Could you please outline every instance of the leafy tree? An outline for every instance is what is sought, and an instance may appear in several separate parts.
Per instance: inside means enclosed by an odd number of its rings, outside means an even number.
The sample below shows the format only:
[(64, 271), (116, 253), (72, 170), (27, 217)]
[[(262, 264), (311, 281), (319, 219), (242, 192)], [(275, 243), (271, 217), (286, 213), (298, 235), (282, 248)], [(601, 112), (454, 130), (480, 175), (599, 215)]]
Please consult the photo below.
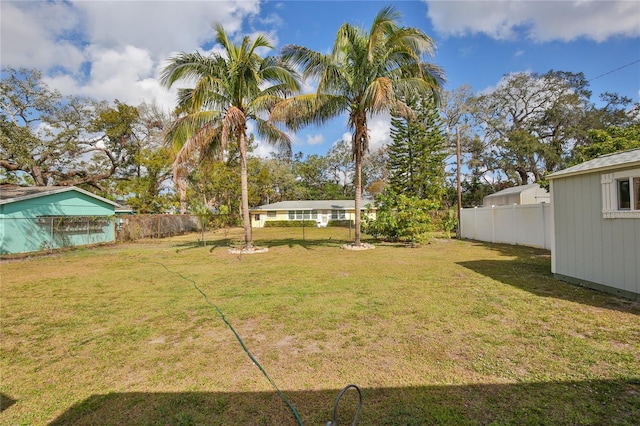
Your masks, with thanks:
[(367, 155), (363, 161), (362, 170), (363, 178), (363, 182), (366, 182), (366, 190), (370, 195), (374, 197), (382, 193), (387, 185), (389, 177), (388, 154), (388, 150), (386, 146), (382, 146), (377, 150)]
[[(170, 118), (155, 105), (143, 104), (134, 110), (138, 117), (133, 126), (120, 132), (115, 125), (108, 125), (107, 132), (113, 134), (129, 132), (127, 143), (132, 154), (123, 166), (124, 170), (110, 179), (110, 186), (104, 190), (104, 196), (109, 197), (115, 195), (120, 199), (125, 200), (137, 213), (161, 213), (167, 211), (174, 204), (174, 195), (169, 191), (168, 184), (171, 173), (171, 154), (163, 145), (164, 131), (170, 122)], [(108, 118), (119, 111), (113, 108), (101, 113), (101, 118), (106, 119), (106, 123), (114, 123)], [(123, 104), (117, 104), (117, 108), (121, 108)], [(124, 106), (132, 113), (129, 106)]]
[(591, 129), (588, 134), (591, 143), (588, 145), (577, 147), (573, 162), (576, 164), (604, 155), (626, 150), (640, 148), (640, 123), (623, 128), (623, 127), (612, 126), (605, 129)]
[(474, 167), (477, 173), (481, 169), (485, 172), (489, 172), (489, 166), (484, 164), (477, 164), (478, 154), (483, 154), (477, 152), (482, 142), (474, 131), (473, 124), (473, 113), (474, 103), (470, 100), (474, 97), (471, 87), (467, 84), (450, 91), (445, 91), (442, 96), (440, 108), (441, 118), (444, 127), (450, 161), (450, 165), (455, 165), (455, 171), (447, 176), (446, 192), (443, 204), (447, 206), (453, 206), (458, 204), (457, 184), (458, 164), (458, 142), (460, 146), (460, 178), (462, 182), (466, 178), (462, 167), (466, 162), (475, 163), (474, 165), (468, 164), (469, 167)]
[[(632, 99), (615, 93), (606, 92), (599, 97), (603, 106), (590, 105), (584, 113), (583, 118), (579, 125), (579, 133), (573, 150), (570, 154), (569, 164), (576, 164), (598, 155), (614, 152), (630, 145), (618, 138), (624, 139), (629, 137), (623, 135), (628, 129), (640, 124), (640, 103), (633, 103)], [(608, 140), (607, 134), (618, 141)]]
[(241, 197), (238, 167), (231, 165), (226, 162), (204, 161), (188, 175), (188, 181), (187, 194), (189, 201), (189, 211), (193, 213), (201, 213), (206, 211), (217, 212), (225, 211), (227, 214), (239, 211), (239, 201)]
[(275, 157), (267, 161), (267, 166), (273, 179), (271, 183), (272, 187), (270, 190), (271, 198), (263, 201), (268, 202), (275, 202), (289, 200), (298, 200), (308, 198), (302, 186), (296, 176), (293, 170), (294, 166), (289, 158)]
[(43, 81), (39, 70), (3, 68), (0, 86), (0, 165), (6, 175), (27, 176), (26, 181), (37, 186), (56, 185), (78, 185), (101, 190), (105, 180), (118, 175), (124, 178), (128, 166), (132, 164), (135, 151), (131, 142), (135, 137), (133, 130), (139, 118), (137, 109), (117, 101), (113, 108), (106, 103), (78, 97), (63, 97), (59, 92), (52, 90)]
[(254, 121), (257, 134), (272, 143), (278, 143), (290, 150), (290, 140), (288, 136), (262, 117), (279, 101), (299, 90), (299, 83), (295, 73), (286, 62), (271, 56), (263, 58), (256, 52), (262, 48), (272, 48), (272, 43), (262, 34), (252, 40), (245, 36), (239, 46), (230, 42), (222, 26), (215, 23), (216, 41), (222, 46), (224, 53), (215, 52), (207, 56), (196, 53), (181, 53), (171, 58), (169, 64), (163, 69), (161, 80), (166, 87), (171, 87), (179, 81), (187, 80), (194, 83), (194, 87), (179, 90), (177, 111), (182, 114), (167, 133), (167, 142), (181, 147), (174, 162), (176, 172), (182, 163), (189, 160), (194, 151), (208, 149), (212, 152), (224, 153), (231, 135), (237, 139), (240, 155), (241, 206), (244, 230), (244, 248), (248, 249), (252, 247), (249, 211), (249, 191), (247, 173), (247, 125), (249, 120)]
[[(308, 124), (321, 124), (343, 113), (347, 113), (349, 125), (353, 131), (351, 147), (355, 165), (355, 208), (358, 213), (361, 208), (362, 180), (362, 161), (369, 147), (368, 119), (371, 115), (395, 110), (402, 115), (408, 117), (414, 112), (401, 100), (412, 92), (422, 96), (432, 95), (439, 89), (443, 72), (436, 66), (420, 61), (423, 55), (433, 53), (434, 41), (418, 29), (398, 26), (399, 14), (391, 7), (385, 7), (377, 14), (369, 31), (345, 23), (338, 30), (332, 52), (323, 54), (301, 46), (287, 45), (282, 50), (282, 57), (303, 68), (303, 77), (316, 79), (319, 88), (315, 94), (297, 96), (279, 104), (272, 112), (271, 119), (284, 122), (293, 129)], [(360, 246), (360, 215), (356, 214), (354, 245)]]
[(353, 172), (354, 168), (354, 159), (352, 153), (350, 141), (340, 139), (333, 144), (326, 156), (326, 166), (328, 170), (332, 196), (325, 197), (329, 199), (342, 199), (348, 197), (354, 198), (354, 176)]
[(327, 165), (326, 158), (317, 154), (310, 154), (303, 161), (300, 159), (295, 160), (293, 164), (293, 171), (300, 184), (305, 190), (306, 193), (305, 198), (310, 199), (324, 199), (324, 188), (328, 181), (327, 172)]
[(439, 113), (432, 99), (426, 98), (420, 99), (411, 96), (405, 102), (416, 112), (415, 116), (407, 119), (392, 113), (391, 128), (392, 143), (388, 145), (390, 175), (389, 182), (391, 191), (422, 199), (428, 199), (440, 202), (444, 194), (445, 175), (446, 143), (440, 123)]
[(587, 89), (588, 83), (583, 74), (558, 71), (550, 71), (544, 74), (532, 73), (517, 73), (506, 76), (498, 87), (491, 93), (476, 97), (473, 101), (473, 112), (478, 125), (483, 128), (484, 136), (490, 147), (487, 153), (490, 157), (485, 160), (493, 170), (505, 172), (506, 176), (517, 184), (526, 184), (529, 180), (538, 181), (545, 172), (552, 172), (564, 167), (567, 159), (567, 154), (576, 140), (579, 130), (578, 125), (587, 106), (591, 92)]

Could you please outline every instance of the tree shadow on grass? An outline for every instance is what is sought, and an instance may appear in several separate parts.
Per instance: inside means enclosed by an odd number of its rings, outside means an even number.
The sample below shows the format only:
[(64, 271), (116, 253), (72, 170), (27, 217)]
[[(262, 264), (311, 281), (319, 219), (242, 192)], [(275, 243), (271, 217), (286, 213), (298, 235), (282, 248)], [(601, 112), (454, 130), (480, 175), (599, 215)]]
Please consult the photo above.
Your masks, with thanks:
[(172, 245), (173, 248), (176, 248), (176, 252), (180, 253), (181, 252), (194, 249), (203, 248), (213, 251), (214, 249), (227, 248), (231, 248), (238, 242), (234, 240), (229, 238), (224, 239), (206, 240), (190, 241)]
[(291, 248), (298, 247), (308, 250), (313, 250), (318, 247), (331, 247), (340, 248), (340, 246), (347, 243), (346, 241), (334, 239), (313, 239), (291, 238), (285, 238), (283, 239), (256, 240), (255, 244), (269, 248), (276, 247), (287, 247)]
[[(281, 247), (286, 246), (291, 248), (296, 247), (300, 247), (307, 250), (312, 250), (316, 247), (329, 247), (334, 246), (338, 248), (348, 242), (328, 239), (327, 240), (311, 239), (307, 240), (292, 238), (284, 238), (282, 239), (254, 240), (253, 245), (257, 247)], [(230, 249), (235, 247), (239, 247), (243, 245), (243, 241), (234, 239), (223, 239), (207, 241), (199, 241), (186, 242), (172, 245), (179, 253), (187, 250), (207, 248), (210, 252), (216, 249)]]
[(456, 263), (457, 264), (502, 283), (522, 289), (541, 297), (550, 297), (593, 306), (633, 313), (640, 314), (640, 302), (627, 299), (621, 297), (572, 284), (556, 279), (551, 272), (551, 256), (549, 250), (503, 244), (476, 243), (477, 245), (496, 251), (510, 258), (506, 259), (465, 261)]
[(0, 392), (0, 412), (3, 412), (17, 402), (16, 400), (3, 393)]
[[(635, 425), (640, 419), (640, 379), (602, 380), (505, 384), (486, 384), (451, 386), (429, 386), (363, 389), (363, 402), (359, 425), (440, 425), (529, 424), (544, 425), (606, 424)], [(74, 405), (52, 422), (51, 425), (292, 425), (298, 424), (292, 413), (275, 392), (188, 392), (166, 393), (128, 392), (94, 395)], [(313, 391), (285, 391), (286, 396), (296, 408), (303, 423), (310, 425), (323, 425), (333, 418), (333, 408), (338, 389)], [(338, 424), (352, 424), (358, 399), (356, 391), (347, 391), (339, 403)]]

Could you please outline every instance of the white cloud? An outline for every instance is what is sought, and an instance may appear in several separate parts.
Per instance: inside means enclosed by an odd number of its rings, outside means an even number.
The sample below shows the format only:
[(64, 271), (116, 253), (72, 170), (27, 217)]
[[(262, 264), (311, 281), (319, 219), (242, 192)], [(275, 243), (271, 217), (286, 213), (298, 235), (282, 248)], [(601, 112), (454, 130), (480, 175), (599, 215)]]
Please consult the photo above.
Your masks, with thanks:
[[(369, 116), (367, 120), (367, 124), (369, 136), (369, 151), (372, 152), (376, 151), (381, 147), (390, 143), (391, 141), (390, 133), (391, 121), (391, 116), (388, 114), (378, 114), (380, 115)], [(352, 141), (352, 132), (346, 132), (342, 134), (341, 140), (351, 143)]]
[(70, 75), (58, 75), (44, 79), (50, 86), (59, 90), (63, 93), (70, 93), (88, 96), (109, 101), (116, 99), (132, 105), (138, 105), (144, 101), (151, 102), (155, 101), (159, 106), (168, 111), (172, 109), (174, 105), (175, 91), (170, 92), (160, 86), (157, 76), (159, 72), (150, 56), (149, 51), (132, 46), (127, 46), (118, 50), (93, 48), (88, 49), (89, 59), (91, 63), (91, 67), (86, 84), (81, 84)]
[(173, 108), (176, 90), (169, 92), (160, 86), (158, 79), (166, 58), (179, 51), (212, 50), (214, 34), (211, 24), (214, 20), (221, 23), (232, 39), (240, 30), (244, 20), (260, 12), (259, 0), (229, 0), (225, 1), (138, 1), (0, 2), (2, 66), (31, 67), (42, 70), (48, 83), (66, 95), (82, 95), (110, 101), (116, 99), (136, 105), (143, 101), (156, 102), (164, 108)]
[(324, 139), (324, 138), (323, 134), (318, 134), (312, 135), (314, 134), (308, 134), (307, 136), (306, 134), (307, 143), (310, 145), (317, 145), (323, 143)]
[(211, 25), (213, 21), (221, 22), (230, 37), (241, 29), (243, 18), (259, 12), (259, 4), (256, 0), (248, 1), (124, 1), (120, 2), (106, 1), (76, 1), (73, 6), (81, 10), (86, 18), (87, 36), (91, 43), (106, 47), (115, 47), (129, 44), (150, 50), (153, 59), (157, 60), (174, 51), (192, 51), (202, 44), (213, 39), (214, 35)]
[(614, 36), (624, 36), (635, 37), (640, 36), (640, 2), (624, 0), (520, 1), (508, 0), (480, 1), (448, 1), (424, 0), (428, 5), (428, 15), (435, 29), (441, 34), (459, 36), (469, 34), (482, 33), (497, 39), (506, 39), (513, 38), (518, 30), (524, 30), (528, 38), (540, 42), (555, 40), (571, 41), (583, 37), (600, 42)]
[(368, 125), (370, 141), (369, 148), (370, 152), (376, 151), (381, 147), (391, 142), (390, 132), (391, 124), (391, 116), (388, 114), (382, 114), (368, 118)]
[(77, 15), (73, 13), (65, 13), (65, 6), (59, 3), (37, 3), (33, 2), (15, 3), (1, 1), (0, 6), (1, 31), (0, 36), (3, 66), (24, 67), (47, 69), (52, 66), (59, 64), (69, 69), (75, 69), (80, 66), (85, 59), (81, 48), (75, 45), (72, 40), (66, 38), (78, 23)]

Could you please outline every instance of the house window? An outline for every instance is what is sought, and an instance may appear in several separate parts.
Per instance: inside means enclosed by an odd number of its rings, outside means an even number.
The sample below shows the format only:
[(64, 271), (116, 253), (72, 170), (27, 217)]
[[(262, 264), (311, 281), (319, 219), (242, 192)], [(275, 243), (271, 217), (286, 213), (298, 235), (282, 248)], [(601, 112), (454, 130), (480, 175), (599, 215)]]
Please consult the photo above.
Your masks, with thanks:
[(293, 211), (289, 211), (288, 214), (289, 220), (302, 220), (303, 218), (303, 211), (301, 210), (291, 210)]
[(602, 212), (604, 218), (640, 218), (640, 169), (636, 170), (625, 171), (606, 174), (601, 175), (602, 194), (603, 206)]
[(267, 217), (269, 218), (273, 218), (277, 217), (277, 212), (275, 211), (267, 211)]
[(331, 219), (334, 220), (342, 220), (346, 219), (346, 215), (344, 210), (332, 210), (331, 213)]
[(292, 211), (288, 211), (288, 216), (289, 220), (303, 220), (317, 219), (318, 213), (317, 215), (317, 210), (290, 210)]

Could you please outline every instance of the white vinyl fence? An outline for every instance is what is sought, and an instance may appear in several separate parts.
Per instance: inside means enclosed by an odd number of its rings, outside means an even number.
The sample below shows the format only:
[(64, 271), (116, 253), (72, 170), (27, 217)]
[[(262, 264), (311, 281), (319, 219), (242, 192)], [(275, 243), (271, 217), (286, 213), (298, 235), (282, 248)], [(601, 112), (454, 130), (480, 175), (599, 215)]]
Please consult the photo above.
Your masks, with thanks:
[(547, 203), (539, 203), (541, 204), (500, 206), (461, 209), (461, 238), (497, 243), (504, 243), (551, 249), (551, 205)]

